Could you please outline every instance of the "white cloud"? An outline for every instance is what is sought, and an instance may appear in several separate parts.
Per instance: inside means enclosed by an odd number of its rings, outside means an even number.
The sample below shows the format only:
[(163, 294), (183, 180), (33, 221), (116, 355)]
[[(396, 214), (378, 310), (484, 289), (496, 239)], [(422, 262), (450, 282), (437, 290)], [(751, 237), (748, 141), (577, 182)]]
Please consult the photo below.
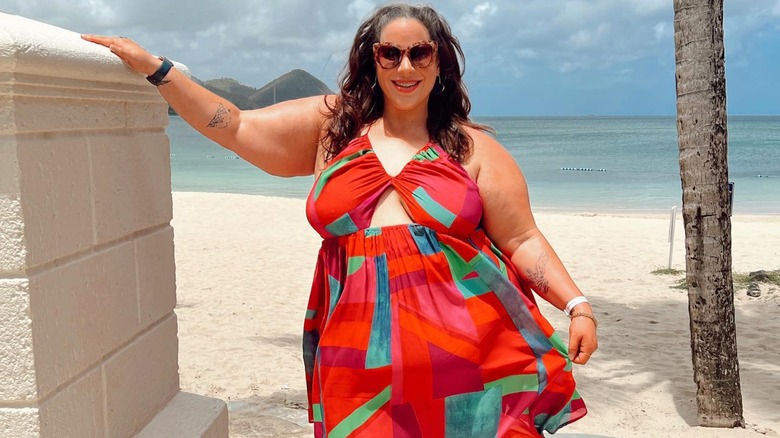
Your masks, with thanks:
[(470, 11), (461, 16), (458, 23), (458, 30), (467, 38), (472, 36), (477, 32), (484, 28), (487, 20), (492, 16), (496, 14), (498, 7), (490, 2), (484, 2), (476, 6)]
[(570, 73), (587, 68), (588, 64), (587, 62), (573, 61), (568, 61), (562, 63), (557, 70), (561, 73)]
[(662, 40), (668, 37), (673, 33), (666, 31), (669, 27), (666, 22), (658, 22), (653, 28), (655, 35), (655, 39), (658, 41)]
[(474, 14), (478, 21), (482, 16), (486, 15), (494, 15), (497, 10), (496, 6), (491, 4), (490, 2), (486, 2), (478, 5), (474, 8)]
[(519, 48), (521, 49), (516, 49), (514, 52), (517, 59), (534, 59), (538, 57), (539, 56), (538, 52), (533, 49), (529, 48)]
[(348, 14), (354, 19), (358, 20), (362, 20), (377, 6), (374, 2), (366, 0), (354, 0), (348, 5), (347, 10)]
[(594, 30), (586, 29), (580, 30), (569, 37), (568, 42), (572, 48), (580, 49), (599, 46), (603, 43), (603, 39), (608, 36), (610, 26), (605, 23), (600, 23)]
[(87, 0), (87, 4), (89, 9), (90, 15), (95, 18), (98, 22), (107, 24), (117, 20), (117, 16), (114, 10), (107, 4), (103, 1), (99, 0)]
[(634, 6), (637, 13), (644, 15), (649, 14), (654, 14), (672, 8), (672, 4), (667, 0), (632, 0), (631, 2)]
[(508, 67), (507, 72), (512, 78), (517, 79), (522, 79), (525, 75), (525, 73), (521, 66), (517, 65), (510, 65), (512, 66)]

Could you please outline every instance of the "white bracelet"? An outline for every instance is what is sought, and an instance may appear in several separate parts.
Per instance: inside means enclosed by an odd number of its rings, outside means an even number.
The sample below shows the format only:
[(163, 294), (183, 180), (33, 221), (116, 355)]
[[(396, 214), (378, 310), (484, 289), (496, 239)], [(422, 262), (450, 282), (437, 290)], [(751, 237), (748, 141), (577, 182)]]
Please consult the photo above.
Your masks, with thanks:
[(571, 315), (571, 311), (578, 305), (584, 303), (588, 303), (587, 297), (583, 296), (578, 296), (568, 301), (565, 307), (564, 312), (566, 316), (570, 316)]

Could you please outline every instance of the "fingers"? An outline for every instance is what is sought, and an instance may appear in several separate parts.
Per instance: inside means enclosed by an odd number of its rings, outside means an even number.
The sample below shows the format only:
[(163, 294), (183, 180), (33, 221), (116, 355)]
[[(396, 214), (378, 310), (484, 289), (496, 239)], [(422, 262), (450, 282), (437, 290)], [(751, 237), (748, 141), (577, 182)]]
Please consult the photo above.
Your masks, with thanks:
[(95, 35), (85, 34), (81, 34), (81, 38), (87, 41), (102, 45), (106, 47), (110, 47), (114, 42), (121, 37), (115, 37)]
[(569, 350), (568, 354), (571, 361), (577, 364), (583, 365), (588, 362), (588, 361), (595, 352), (596, 348), (589, 348), (584, 345), (580, 342), (570, 343)]
[(83, 39), (103, 46), (108, 48), (114, 53), (116, 53), (118, 48), (128, 46), (132, 46), (137, 44), (129, 39), (123, 36), (104, 36), (98, 35), (82, 34), (81, 37)]
[(596, 352), (598, 345), (594, 337), (584, 335), (580, 332), (575, 331), (570, 333), (568, 355), (569, 359), (576, 364), (583, 365), (589, 361), (592, 355)]
[(595, 352), (595, 349), (591, 349), (583, 346), (583, 345), (576, 346), (577, 350), (572, 359), (572, 362), (577, 363), (575, 364), (583, 365), (587, 363)]
[(571, 361), (574, 361), (578, 354), (580, 349), (580, 341), (581, 339), (576, 340), (572, 339), (570, 339), (568, 351), (568, 356)]
[(568, 356), (570, 360), (574, 361), (578, 354), (581, 349), (583, 341), (584, 336), (582, 330), (574, 330), (572, 326), (570, 326), (569, 335), (569, 341)]
[(571, 361), (577, 364), (582, 365), (586, 364), (590, 359), (592, 355), (583, 351), (579, 351), (575, 358)]
[(145, 74), (147, 76), (155, 71), (161, 62), (158, 58), (150, 54), (137, 43), (131, 39), (121, 36), (107, 36), (87, 34), (82, 34), (81, 38), (90, 42), (101, 45), (107, 48), (132, 70), (136, 72)]

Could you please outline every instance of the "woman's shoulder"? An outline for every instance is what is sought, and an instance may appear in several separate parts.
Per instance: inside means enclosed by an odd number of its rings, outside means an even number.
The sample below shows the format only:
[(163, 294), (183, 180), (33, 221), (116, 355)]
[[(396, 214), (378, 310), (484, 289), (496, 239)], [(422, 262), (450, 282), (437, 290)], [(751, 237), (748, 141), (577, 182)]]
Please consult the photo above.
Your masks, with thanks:
[(486, 165), (489, 165), (497, 160), (502, 160), (511, 159), (510, 155), (504, 147), (491, 133), (473, 126), (463, 126), (464, 130), (468, 134), (472, 141), (471, 153), (468, 159), (464, 164), (473, 169), (474, 174), (478, 174), (480, 168)]
[(472, 146), (474, 150), (488, 148), (501, 147), (500, 143), (496, 139), (489, 131), (474, 126), (464, 125), (462, 127), (472, 140)]

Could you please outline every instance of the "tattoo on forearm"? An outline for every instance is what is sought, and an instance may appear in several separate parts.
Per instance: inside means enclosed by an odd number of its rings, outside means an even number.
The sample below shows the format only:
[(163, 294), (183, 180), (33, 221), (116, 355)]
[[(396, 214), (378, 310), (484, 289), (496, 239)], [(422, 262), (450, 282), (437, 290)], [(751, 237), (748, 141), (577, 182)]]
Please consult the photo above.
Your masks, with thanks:
[(549, 260), (549, 256), (545, 253), (542, 253), (539, 257), (534, 268), (526, 268), (526, 274), (534, 287), (539, 294), (546, 294), (549, 289), (549, 283), (545, 276), (546, 265)]
[(220, 103), (216, 112), (213, 118), (206, 127), (214, 128), (218, 128), (222, 129), (227, 127), (230, 123), (232, 118), (229, 110), (224, 105)]

